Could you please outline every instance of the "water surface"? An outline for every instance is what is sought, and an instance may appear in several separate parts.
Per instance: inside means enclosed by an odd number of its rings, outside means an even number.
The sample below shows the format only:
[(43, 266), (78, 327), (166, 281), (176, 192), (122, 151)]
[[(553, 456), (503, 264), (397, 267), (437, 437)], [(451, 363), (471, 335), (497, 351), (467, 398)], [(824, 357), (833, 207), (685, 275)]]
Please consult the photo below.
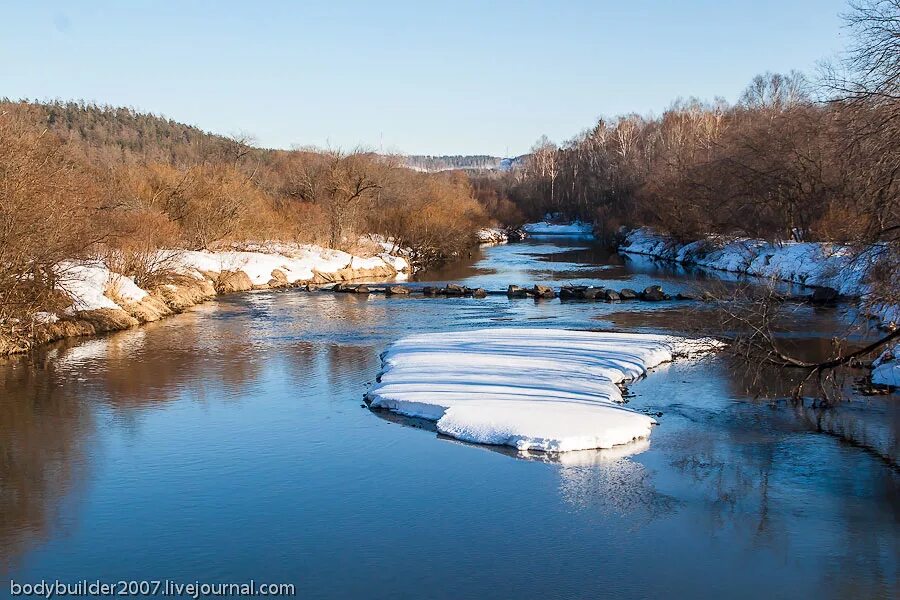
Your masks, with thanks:
[[(703, 316), (683, 303), (627, 304), (464, 298), (389, 298), (283, 290), (228, 296), (162, 322), (100, 338), (66, 342), (0, 362), (0, 570), (17, 581), (150, 579), (293, 582), (303, 598), (652, 597), (893, 598), (900, 590), (900, 483), (897, 468), (898, 397), (854, 397), (837, 412), (748, 397), (741, 374), (724, 358), (665, 366), (631, 387), (631, 407), (662, 414), (649, 442), (611, 451), (579, 452), (553, 459), (458, 443), (411, 422), (383, 417), (364, 408), (361, 396), (380, 371), (379, 354), (391, 341), (415, 332), (506, 326), (597, 328), (661, 332), (690, 329)], [(640, 289), (656, 282), (675, 292), (715, 283), (717, 276), (608, 254), (585, 239), (544, 239), (492, 248), (423, 279), (503, 289), (510, 283), (590, 283)], [(797, 309), (798, 333), (812, 353), (848, 322), (847, 310)]]

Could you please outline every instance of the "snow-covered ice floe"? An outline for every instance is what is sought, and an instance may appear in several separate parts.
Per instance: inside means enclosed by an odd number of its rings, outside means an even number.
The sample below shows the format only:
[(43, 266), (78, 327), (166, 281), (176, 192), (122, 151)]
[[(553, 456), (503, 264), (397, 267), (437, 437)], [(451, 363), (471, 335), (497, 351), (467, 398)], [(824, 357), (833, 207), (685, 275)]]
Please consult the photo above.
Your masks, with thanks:
[(567, 224), (560, 224), (545, 221), (541, 222), (526, 224), (522, 228), (525, 232), (533, 236), (591, 236), (593, 231), (592, 224), (579, 221), (575, 221)]
[(511, 446), (523, 451), (563, 452), (610, 447), (649, 437), (655, 419), (625, 407), (619, 384), (641, 378), (650, 368), (678, 357), (702, 354), (718, 348), (722, 343), (709, 339), (690, 339), (662, 335), (594, 332), (551, 329), (491, 329), (415, 335), (397, 341), (382, 355), (383, 371), (377, 384), (366, 394), (371, 407), (388, 409), (403, 415), (435, 421), (438, 432), (467, 442)]

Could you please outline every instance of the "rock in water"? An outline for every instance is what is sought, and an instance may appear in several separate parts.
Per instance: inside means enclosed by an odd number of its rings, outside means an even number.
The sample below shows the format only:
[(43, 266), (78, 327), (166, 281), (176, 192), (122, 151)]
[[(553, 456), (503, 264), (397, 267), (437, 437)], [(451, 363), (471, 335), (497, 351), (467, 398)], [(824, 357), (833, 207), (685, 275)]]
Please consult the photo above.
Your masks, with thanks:
[(476, 288), (472, 293), (473, 297), (476, 298), (485, 298), (487, 295), (486, 291), (482, 288)]
[(605, 289), (602, 294), (602, 299), (608, 302), (620, 301), (620, 295), (616, 291), (609, 289)]
[(535, 285), (532, 291), (533, 295), (537, 298), (543, 298), (548, 299), (557, 297), (554, 290), (548, 286), (540, 285)]
[(638, 295), (636, 291), (629, 288), (623, 288), (619, 293), (621, 300), (633, 300), (638, 298)]
[(593, 287), (588, 287), (583, 293), (584, 299), (589, 300), (595, 300), (599, 298), (603, 291), (603, 288)]
[(526, 290), (518, 286), (514, 285), (508, 285), (507, 296), (510, 298), (526, 298), (528, 294)]
[(647, 301), (662, 301), (668, 299), (667, 295), (663, 291), (661, 286), (656, 285), (647, 287), (641, 294), (641, 299)]
[(584, 299), (587, 286), (563, 286), (560, 290), (559, 295), (560, 299)]
[(387, 296), (398, 295), (409, 295), (410, 292), (408, 288), (401, 286), (390, 286), (386, 288), (385, 293)]

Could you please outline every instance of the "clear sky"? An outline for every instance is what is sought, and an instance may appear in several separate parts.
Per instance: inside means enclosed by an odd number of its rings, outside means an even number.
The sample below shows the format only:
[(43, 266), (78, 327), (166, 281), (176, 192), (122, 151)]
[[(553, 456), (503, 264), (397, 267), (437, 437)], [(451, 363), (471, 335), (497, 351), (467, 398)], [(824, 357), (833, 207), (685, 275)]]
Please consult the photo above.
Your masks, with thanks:
[(150, 111), (218, 133), (250, 133), (262, 146), (325, 145), (348, 148), (358, 145), (410, 153), (515, 155), (525, 152), (542, 133), (561, 143), (591, 125), (599, 117), (631, 112), (659, 113), (677, 96), (722, 97), (733, 102), (753, 75), (764, 71), (815, 70), (818, 61), (834, 56), (846, 43), (839, 16), (846, 8), (846, 0), (675, 0), (411, 1), (188, 1), (43, 2), (36, 0), (0, 5), (0, 96), (36, 99), (80, 99)]

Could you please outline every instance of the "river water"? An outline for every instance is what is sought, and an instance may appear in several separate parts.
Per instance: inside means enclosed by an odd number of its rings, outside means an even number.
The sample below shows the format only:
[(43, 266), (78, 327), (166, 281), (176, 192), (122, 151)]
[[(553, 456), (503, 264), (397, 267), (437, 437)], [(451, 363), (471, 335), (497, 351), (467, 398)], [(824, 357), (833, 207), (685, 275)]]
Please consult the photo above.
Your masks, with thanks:
[[(662, 413), (650, 441), (613, 450), (564, 454), (556, 459), (464, 444), (438, 436), (428, 425), (370, 412), (360, 400), (380, 369), (379, 353), (392, 341), (413, 332), (512, 326), (591, 328), (665, 332), (686, 330), (708, 318), (685, 303), (603, 303), (461, 298), (391, 298), (283, 290), (224, 297), (162, 322), (108, 336), (52, 345), (29, 356), (0, 360), (0, 573), (17, 582), (168, 579), (180, 582), (291, 582), (301, 598), (591, 598), (612, 597), (779, 598), (895, 598), (900, 591), (900, 478), (896, 465), (900, 413), (896, 396), (853, 396), (837, 412), (753, 398), (745, 390), (745, 377), (725, 358), (664, 366), (630, 387), (631, 407)], [(584, 239), (537, 239), (484, 249), (466, 261), (421, 277), (427, 281), (451, 280), (498, 290), (509, 284), (581, 282), (639, 289), (658, 282), (673, 293), (718, 284), (719, 277), (611, 255)], [(797, 345), (814, 354), (853, 316), (845, 311), (797, 308)], [(791, 383), (777, 378), (767, 382), (778, 391)]]

